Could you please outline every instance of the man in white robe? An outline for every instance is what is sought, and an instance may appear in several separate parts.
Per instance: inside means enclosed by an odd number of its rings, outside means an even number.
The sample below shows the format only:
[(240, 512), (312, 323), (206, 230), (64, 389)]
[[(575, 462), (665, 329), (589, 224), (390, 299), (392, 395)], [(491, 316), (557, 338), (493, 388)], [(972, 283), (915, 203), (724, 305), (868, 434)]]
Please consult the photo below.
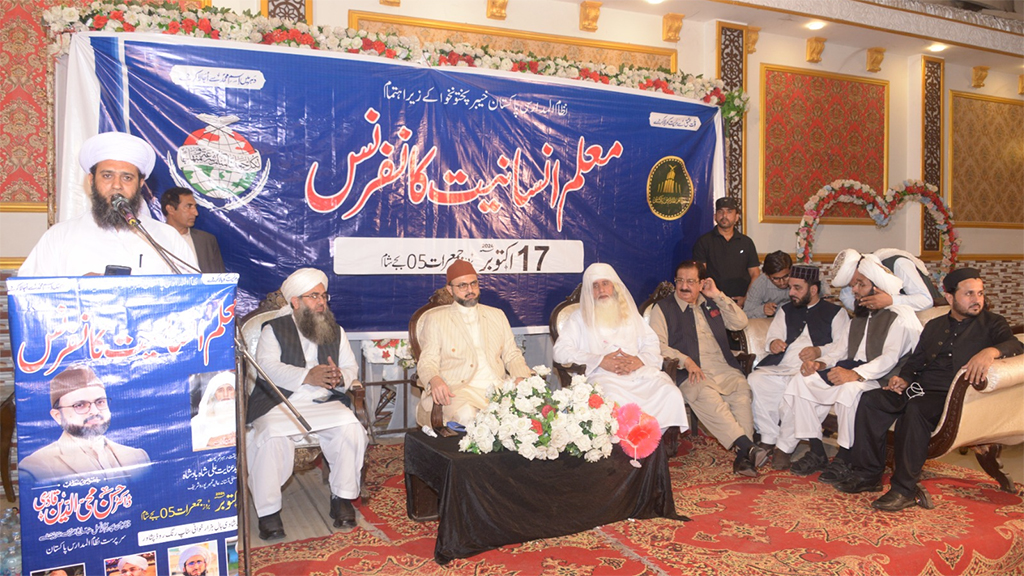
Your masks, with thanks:
[(602, 387), (605, 398), (621, 405), (636, 403), (646, 413), (656, 418), (662, 430), (676, 425), (684, 432), (688, 427), (683, 396), (673, 382), (661, 369), (663, 362), (658, 336), (641, 317), (632, 297), (614, 270), (608, 264), (594, 263), (584, 271), (580, 308), (569, 316), (554, 346), (554, 361), (564, 364), (578, 364), (586, 366), (586, 378)]
[(479, 278), (473, 266), (467, 261), (455, 260), (446, 271), (446, 288), (454, 300), (452, 304), (431, 309), (420, 318), (418, 331), (421, 351), (417, 366), (418, 377), (425, 387), (417, 412), (417, 422), (422, 426), (431, 424), (430, 415), (436, 404), (441, 406), (444, 423), (453, 422), (465, 425), (473, 421), (477, 412), (488, 405), (488, 389), (508, 378), (522, 379), (530, 376), (531, 372), (514, 338), (508, 321), (502, 311), (479, 303), (480, 289)]
[[(366, 432), (353, 413), (345, 404), (344, 391), (360, 386), (355, 358), (344, 331), (336, 322), (328, 306), (328, 277), (318, 269), (303, 268), (290, 275), (280, 289), (289, 305), (281, 309), (279, 316), (264, 325), (257, 345), (256, 358), (265, 371), (317, 434), (321, 450), (330, 467), (329, 483), (331, 491), (330, 514), (337, 529), (355, 527), (355, 511), (350, 500), (359, 497), (363, 458), (368, 441)], [(280, 516), (282, 506), (281, 487), (292, 474), (294, 462), (294, 442), (304, 437), (305, 429), (263, 380), (259, 379), (250, 399), (247, 418), (252, 427), (247, 436), (248, 450), (249, 484), (259, 519), (259, 536), (265, 540), (283, 538), (285, 534)]]
[[(773, 451), (780, 434), (780, 409), (787, 384), (792, 377), (799, 373), (809, 374), (813, 372), (813, 362), (823, 355), (831, 355), (848, 327), (849, 317), (842, 307), (820, 299), (820, 270), (815, 266), (800, 264), (791, 267), (789, 280), (790, 302), (778, 309), (766, 336), (766, 348), (769, 353), (747, 378), (753, 395), (752, 404), (755, 427), (760, 434), (762, 448)], [(789, 454), (775, 449), (771, 465), (776, 469), (788, 469), (790, 465)]]
[(217, 374), (208, 382), (199, 404), (196, 416), (192, 417), (190, 425), (192, 434), (193, 451), (209, 450), (236, 446), (235, 389), (235, 372), (225, 371)]
[(19, 270), (18, 275), (24, 277), (55, 276), (75, 276), (105, 274), (108, 265), (120, 267), (122, 271), (137, 275), (170, 274), (174, 271), (137, 228), (130, 225), (125, 216), (114, 207), (112, 200), (119, 196), (136, 216), (141, 226), (169, 253), (168, 258), (184, 273), (198, 273), (195, 253), (173, 228), (152, 218), (144, 207), (141, 191), (142, 183), (155, 166), (155, 153), (152, 147), (142, 139), (125, 133), (109, 132), (92, 137), (83, 144), (79, 158), (91, 194), (92, 212), (56, 224), (44, 233)]
[[(908, 252), (897, 249), (887, 248), (876, 250), (874, 254), (883, 266), (895, 275), (902, 283), (901, 289), (893, 294), (878, 294), (865, 298), (860, 304), (870, 309), (882, 309), (893, 304), (908, 306), (916, 312), (931, 308), (937, 303), (944, 305), (944, 298), (930, 278), (924, 262)], [(848, 310), (853, 311), (857, 302), (850, 285), (853, 270), (848, 268), (842, 272), (844, 262), (857, 262), (862, 255), (855, 249), (846, 249), (838, 254), (834, 263), (835, 276), (832, 281), (832, 287), (841, 288), (839, 299)]]
[[(849, 329), (829, 354), (816, 359), (813, 373), (795, 375), (787, 386), (781, 411), (781, 431), (775, 450), (791, 455), (800, 440), (809, 440), (811, 449), (800, 459), (792, 463), (791, 472), (800, 475), (808, 475), (821, 470), (820, 481), (834, 484), (848, 473), (848, 452), (854, 441), (854, 426), (857, 406), (863, 392), (883, 386), (902, 366), (902, 361), (913, 349), (923, 328), (910, 306), (893, 304), (879, 310), (869, 309), (859, 302), (881, 293), (898, 294), (903, 282), (885, 268), (877, 257), (868, 253), (858, 261), (848, 261), (843, 265), (854, 270), (849, 285), (858, 302)], [(821, 438), (821, 424), (833, 406), (837, 415), (839, 454), (829, 463)], [(838, 275), (849, 276), (848, 271), (840, 269)]]

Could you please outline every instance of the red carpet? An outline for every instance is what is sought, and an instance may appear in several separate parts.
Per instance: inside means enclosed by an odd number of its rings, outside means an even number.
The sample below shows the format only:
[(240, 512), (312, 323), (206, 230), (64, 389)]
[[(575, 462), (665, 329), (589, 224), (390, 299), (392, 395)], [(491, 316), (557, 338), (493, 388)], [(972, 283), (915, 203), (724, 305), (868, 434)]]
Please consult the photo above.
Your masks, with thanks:
[(923, 482), (936, 506), (932, 511), (915, 507), (894, 515), (875, 511), (868, 504), (881, 494), (844, 495), (811, 478), (770, 471), (753, 480), (732, 475), (732, 457), (716, 443), (699, 437), (692, 445), (686, 441), (670, 463), (677, 511), (694, 520), (686, 523), (660, 519), (621, 522), (570, 536), (509, 546), (440, 567), (432, 559), (437, 522), (417, 523), (406, 518), (402, 446), (374, 446), (367, 452), (370, 504), (359, 509), (377, 533), (356, 528), (352, 533), (253, 549), (253, 573), (263, 575), (383, 575), (406, 574), (486, 575), (497, 574), (570, 576), (579, 575), (643, 575), (647, 574), (815, 576), (830, 575), (1024, 575), (1024, 505), (1020, 496), (1000, 492), (993, 481), (980, 472), (929, 461)]

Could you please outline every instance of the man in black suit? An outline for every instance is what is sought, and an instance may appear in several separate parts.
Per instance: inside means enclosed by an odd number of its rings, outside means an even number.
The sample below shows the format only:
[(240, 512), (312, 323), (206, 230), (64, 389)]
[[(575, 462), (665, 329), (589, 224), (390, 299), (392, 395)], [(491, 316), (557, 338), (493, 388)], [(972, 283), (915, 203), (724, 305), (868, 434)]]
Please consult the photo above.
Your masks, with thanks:
[(224, 273), (225, 269), (217, 240), (214, 236), (201, 230), (193, 229), (198, 213), (197, 207), (193, 193), (189, 189), (180, 187), (173, 187), (164, 192), (161, 197), (161, 208), (169, 224), (177, 230), (194, 251), (197, 257), (200, 269), (204, 273)]
[(989, 369), (995, 359), (1024, 353), (1024, 344), (1013, 335), (1005, 318), (986, 309), (984, 305), (984, 287), (978, 271), (972, 268), (961, 268), (949, 273), (944, 280), (945, 297), (951, 308), (948, 314), (931, 320), (925, 327), (915, 350), (898, 375), (892, 377), (885, 387), (866, 392), (862, 397), (856, 414), (854, 443), (851, 452), (852, 469), (847, 477), (835, 486), (838, 490), (849, 493), (880, 491), (885, 460), (886, 438), (889, 427), (896, 421), (894, 470), (889, 492), (873, 502), (872, 507), (884, 511), (895, 512), (920, 503), (928, 507), (930, 498), (918, 482), (926, 458), (930, 437), (942, 414), (949, 388), (959, 370), (964, 369), (968, 382), (975, 384), (985, 380)]

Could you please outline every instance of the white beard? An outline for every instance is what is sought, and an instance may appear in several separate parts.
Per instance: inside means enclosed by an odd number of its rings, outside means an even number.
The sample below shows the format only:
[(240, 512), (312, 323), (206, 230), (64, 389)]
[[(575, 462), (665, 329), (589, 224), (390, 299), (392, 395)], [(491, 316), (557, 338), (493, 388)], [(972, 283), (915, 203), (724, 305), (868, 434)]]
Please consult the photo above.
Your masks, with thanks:
[(596, 325), (600, 328), (608, 328), (612, 329), (617, 328), (622, 324), (622, 316), (618, 300), (614, 295), (613, 297), (602, 300), (595, 300), (595, 306), (594, 313)]
[(222, 401), (215, 401), (207, 408), (206, 413), (209, 418), (219, 424), (224, 423), (231, 423), (225, 426), (230, 429), (234, 429), (235, 413), (235, 404), (233, 400), (226, 400)]

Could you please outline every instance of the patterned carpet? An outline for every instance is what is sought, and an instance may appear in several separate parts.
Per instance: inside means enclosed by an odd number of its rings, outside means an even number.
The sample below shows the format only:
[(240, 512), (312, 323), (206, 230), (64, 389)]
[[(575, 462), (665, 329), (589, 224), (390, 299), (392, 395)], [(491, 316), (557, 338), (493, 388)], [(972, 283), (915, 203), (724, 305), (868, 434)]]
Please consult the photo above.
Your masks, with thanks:
[(407, 574), (555, 576), (596, 575), (622, 576), (673, 574), (698, 575), (848, 576), (933, 575), (1024, 575), (1024, 504), (1020, 495), (1004, 494), (985, 474), (937, 462), (928, 462), (923, 481), (937, 507), (929, 511), (915, 507), (893, 515), (872, 510), (868, 503), (880, 494), (845, 495), (811, 478), (771, 470), (752, 480), (732, 475), (732, 456), (712, 440), (688, 437), (670, 463), (677, 512), (694, 519), (685, 523), (661, 519), (619, 522), (574, 535), (513, 545), (439, 567), (432, 559), (437, 522), (416, 523), (406, 517), (402, 445), (374, 446), (367, 452), (369, 500), (359, 511), (374, 528), (323, 538), (256, 548), (252, 553), (253, 575), (386, 575)]

